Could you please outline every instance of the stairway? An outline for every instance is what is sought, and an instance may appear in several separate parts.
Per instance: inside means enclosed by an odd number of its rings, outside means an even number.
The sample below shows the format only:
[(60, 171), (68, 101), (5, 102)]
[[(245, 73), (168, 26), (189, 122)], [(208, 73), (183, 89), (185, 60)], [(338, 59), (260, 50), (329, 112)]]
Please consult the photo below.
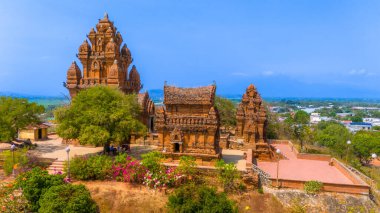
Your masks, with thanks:
[(63, 174), (64, 172), (64, 167), (65, 161), (57, 160), (55, 160), (47, 169), (48, 173), (51, 174), (61, 174), (59, 173)]

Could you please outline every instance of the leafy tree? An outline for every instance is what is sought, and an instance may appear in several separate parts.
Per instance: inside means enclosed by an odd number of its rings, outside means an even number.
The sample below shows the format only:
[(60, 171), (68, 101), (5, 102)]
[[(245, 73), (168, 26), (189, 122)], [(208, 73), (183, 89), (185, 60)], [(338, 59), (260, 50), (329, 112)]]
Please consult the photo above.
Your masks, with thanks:
[(358, 131), (354, 136), (352, 142), (354, 150), (354, 154), (362, 161), (360, 162), (368, 163), (371, 159), (371, 154), (374, 153), (380, 155), (380, 132), (379, 132)]
[(294, 116), (294, 123), (299, 124), (301, 124), (306, 125), (304, 124), (309, 124), (310, 120), (310, 117), (308, 113), (302, 110), (300, 110), (296, 112)]
[(363, 122), (363, 117), (362, 117), (359, 115), (354, 115), (356, 116), (352, 116), (351, 119), (352, 122)]
[(84, 185), (79, 185), (65, 184), (51, 187), (43, 194), (39, 202), (40, 204), (40, 208), (38, 212), (43, 213), (49, 213), (53, 212), (58, 213), (74, 212), (79, 213), (90, 213), (97, 212), (97, 208), (96, 203), (92, 199), (90, 193)]
[(342, 158), (345, 153), (346, 153), (347, 145), (347, 141), (350, 139), (351, 135), (349, 131), (344, 125), (334, 122), (322, 122), (317, 126), (316, 135), (316, 139), (320, 145), (330, 148), (330, 150), (334, 153), (338, 155)]
[(10, 141), (14, 139), (17, 135), (18, 130), (23, 128), (31, 124), (35, 123), (39, 123), (40, 121), (39, 115), (44, 112), (44, 107), (36, 104), (37, 103), (30, 103), (25, 99), (14, 98), (8, 97), (0, 97), (0, 141)]
[(222, 126), (230, 127), (236, 125), (236, 109), (235, 105), (231, 100), (218, 96), (216, 96), (215, 99), (215, 105), (218, 110), (220, 117), (220, 121)]
[(235, 203), (227, 198), (227, 196), (223, 193), (219, 193), (213, 188), (206, 186), (197, 186), (193, 184), (189, 184), (181, 187), (175, 190), (169, 197), (167, 205), (169, 212), (181, 212), (185, 213), (198, 212), (228, 213), (233, 212), (237, 212), (237, 208)]
[(81, 91), (72, 101), (71, 105), (58, 108), (55, 112), (55, 118), (59, 124), (57, 132), (63, 139), (79, 139), (80, 144), (90, 144), (98, 146), (109, 145), (110, 142), (123, 143), (129, 140), (131, 134), (140, 134), (142, 135), (146, 133), (146, 127), (137, 119), (140, 112), (140, 108), (135, 95), (126, 95), (116, 89), (102, 86), (98, 86)]

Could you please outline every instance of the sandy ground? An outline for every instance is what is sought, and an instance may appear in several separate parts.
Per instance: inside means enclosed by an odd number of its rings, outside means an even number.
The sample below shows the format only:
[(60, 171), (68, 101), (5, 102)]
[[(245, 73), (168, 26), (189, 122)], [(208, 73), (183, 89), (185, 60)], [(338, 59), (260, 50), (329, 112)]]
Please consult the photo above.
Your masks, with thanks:
[(89, 182), (77, 182), (74, 184), (83, 184), (90, 190), (92, 198), (97, 202), (100, 212), (131, 213), (150, 212), (154, 213), (165, 212), (165, 207), (168, 197), (165, 193), (149, 189), (147, 187), (139, 185), (135, 186), (127, 183), (118, 182), (94, 181)]
[[(131, 212), (136, 213), (153, 212), (151, 213), (162, 212), (167, 212), (166, 205), (168, 197), (172, 190), (172, 189), (166, 193), (146, 188), (146, 187), (137, 185), (135, 186), (128, 183), (106, 181), (102, 182), (98, 181), (87, 181), (85, 182), (77, 182), (74, 184), (83, 184), (90, 190), (92, 198), (95, 200), (99, 207), (100, 212), (127, 213)], [(281, 213), (285, 212), (285, 210), (280, 202), (270, 194), (259, 194), (256, 192), (252, 191), (248, 193), (229, 195), (229, 197), (237, 203), (240, 212), (247, 212), (251, 213), (256, 212)]]
[[(68, 145), (62, 144), (62, 139), (56, 135), (49, 135), (49, 139), (44, 141), (36, 141), (35, 143), (37, 144), (37, 148), (31, 151), (33, 153), (40, 157), (45, 158), (56, 158), (61, 161), (67, 160), (67, 154), (65, 150), (67, 146)], [(70, 158), (74, 157), (76, 155), (83, 155), (91, 153), (95, 153), (99, 152), (103, 150), (103, 147), (98, 147), (94, 148), (90, 147), (84, 147), (69, 145), (70, 149)]]
[[(297, 159), (295, 152), (292, 151), (289, 145), (283, 144), (274, 144), (275, 147), (281, 150), (281, 152), (286, 158), (279, 161), (279, 178), (282, 179), (299, 180), (303, 181), (316, 180), (326, 183), (350, 184), (354, 183), (349, 179), (334, 166), (330, 166), (328, 161), (309, 160), (301, 159)], [(262, 162), (258, 161), (258, 167), (268, 173), (272, 177), (276, 177), (277, 173), (277, 162)]]

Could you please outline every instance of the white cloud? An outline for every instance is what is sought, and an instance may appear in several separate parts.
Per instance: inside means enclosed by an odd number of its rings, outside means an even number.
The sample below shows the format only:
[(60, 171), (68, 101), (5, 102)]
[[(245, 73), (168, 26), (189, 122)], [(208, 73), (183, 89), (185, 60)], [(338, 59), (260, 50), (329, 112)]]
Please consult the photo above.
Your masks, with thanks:
[(348, 74), (352, 76), (371, 76), (376, 75), (376, 73), (370, 72), (365, 69), (361, 69), (357, 70), (358, 69), (353, 69), (349, 71)]
[(265, 71), (261, 73), (263, 76), (273, 76), (275, 73), (272, 71)]

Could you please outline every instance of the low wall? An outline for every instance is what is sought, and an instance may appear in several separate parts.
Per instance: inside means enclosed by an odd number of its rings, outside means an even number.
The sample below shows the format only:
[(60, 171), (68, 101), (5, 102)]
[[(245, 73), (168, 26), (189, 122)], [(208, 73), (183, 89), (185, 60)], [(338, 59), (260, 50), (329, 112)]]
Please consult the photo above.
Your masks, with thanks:
[(317, 154), (301, 153), (297, 153), (297, 158), (300, 159), (310, 160), (325, 161), (331, 161), (331, 159), (332, 159), (330, 155), (321, 154)]
[[(368, 195), (369, 193), (369, 186), (367, 185), (361, 185), (345, 184), (327, 183), (323, 183), (323, 186), (322, 191), (333, 192), (348, 193), (353, 194), (357, 194)], [(304, 189), (304, 185), (306, 181), (293, 180), (289, 180), (279, 179), (279, 186), (285, 188), (290, 188), (303, 190)], [(277, 179), (273, 178), (271, 178), (272, 184), (271, 184), (273, 187), (277, 187)]]

